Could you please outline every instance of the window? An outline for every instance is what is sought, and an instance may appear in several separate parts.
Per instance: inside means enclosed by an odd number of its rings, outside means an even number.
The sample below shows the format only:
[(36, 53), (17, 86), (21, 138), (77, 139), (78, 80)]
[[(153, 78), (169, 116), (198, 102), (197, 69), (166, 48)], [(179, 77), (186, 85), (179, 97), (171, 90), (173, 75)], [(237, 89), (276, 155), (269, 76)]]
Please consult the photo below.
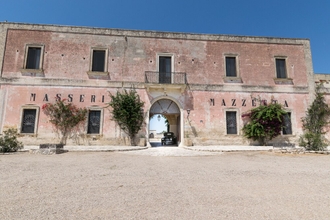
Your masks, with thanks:
[(234, 54), (230, 53), (231, 54), (225, 54), (224, 61), (224, 68), (225, 73), (224, 80), (225, 83), (244, 83), (239, 75), (238, 60), (238, 54)]
[(226, 77), (237, 77), (236, 59), (236, 57), (225, 57), (226, 65)]
[(106, 51), (104, 50), (93, 50), (92, 55), (92, 67), (91, 71), (100, 72), (106, 72), (105, 69)]
[(274, 79), (275, 84), (278, 85), (294, 85), (293, 79), (288, 76), (287, 62), (287, 58), (282, 56), (283, 57), (275, 57), (276, 76)]
[(237, 113), (236, 111), (226, 111), (226, 126), (227, 134), (237, 134), (237, 121), (236, 117)]
[(292, 133), (292, 129), (291, 116), (291, 112), (286, 112), (288, 113), (284, 115), (283, 120), (283, 127), (282, 131), (283, 135), (291, 135)]
[(36, 123), (37, 109), (23, 109), (23, 113), (21, 127), (21, 133), (35, 133), (36, 125)]
[(168, 56), (159, 56), (159, 83), (163, 83), (170, 84), (171, 82), (172, 63), (172, 57)]
[(26, 69), (40, 69), (40, 64), (41, 52), (41, 48), (35, 47), (29, 47), (28, 49), (26, 65)]
[(101, 121), (101, 110), (91, 110), (89, 111), (88, 120), (88, 126), (87, 133), (90, 134), (98, 134), (100, 133)]
[(45, 47), (38, 45), (27, 45), (26, 47), (25, 60), (24, 65), (24, 69), (34, 70), (38, 70), (42, 69), (43, 55), (43, 48)]
[(275, 59), (276, 61), (276, 73), (277, 78), (287, 78), (286, 63), (286, 59), (281, 58), (277, 58)]
[(102, 48), (92, 48), (90, 52), (90, 66), (88, 71), (87, 72), (89, 78), (92, 79), (106, 80), (110, 80), (110, 76), (108, 70), (108, 49)]
[(91, 56), (90, 63), (90, 67), (89, 71), (92, 73), (93, 72), (97, 72), (106, 73), (108, 68), (107, 64), (108, 50), (104, 48), (92, 48), (91, 51), (90, 58)]

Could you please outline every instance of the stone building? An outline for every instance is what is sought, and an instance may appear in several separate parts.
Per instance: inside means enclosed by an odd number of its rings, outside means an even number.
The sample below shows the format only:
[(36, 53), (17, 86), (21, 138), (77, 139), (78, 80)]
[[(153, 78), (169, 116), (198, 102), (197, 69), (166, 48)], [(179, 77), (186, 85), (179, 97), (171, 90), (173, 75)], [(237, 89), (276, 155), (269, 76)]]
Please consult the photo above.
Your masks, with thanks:
[(56, 138), (51, 125), (41, 110), (43, 104), (54, 101), (56, 97), (66, 99), (80, 107), (87, 107), (89, 110), (87, 122), (69, 139), (69, 144), (88, 145), (125, 145), (125, 135), (111, 118), (109, 110), (105, 108), (110, 100), (108, 93), (114, 93), (119, 89), (135, 89), (145, 103), (145, 124), (138, 137), (145, 137), (148, 145), (150, 117), (156, 114), (162, 114), (168, 119), (171, 131), (178, 137), (178, 145), (232, 145), (255, 144), (244, 138), (241, 129), (243, 125), (241, 114), (265, 101), (282, 103), (289, 115), (285, 118), (285, 126), (281, 136), (273, 140), (274, 143), (285, 141), (296, 143), (302, 131), (301, 120), (313, 97), (314, 85), (314, 77), (309, 39), (296, 39), (261, 37), (179, 33), (110, 29), (67, 26), (45, 25), (14, 23), (0, 23), (0, 67), (1, 71), (0, 86), (0, 132), (9, 127), (16, 127), (24, 144), (36, 144), (48, 142)]

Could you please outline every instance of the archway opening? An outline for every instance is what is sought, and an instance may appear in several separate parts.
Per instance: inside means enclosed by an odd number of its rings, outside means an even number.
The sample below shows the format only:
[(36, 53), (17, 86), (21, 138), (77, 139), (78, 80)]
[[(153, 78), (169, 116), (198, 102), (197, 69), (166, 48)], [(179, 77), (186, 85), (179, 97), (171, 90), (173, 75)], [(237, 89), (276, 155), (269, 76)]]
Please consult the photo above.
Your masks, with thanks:
[(180, 110), (177, 104), (173, 101), (169, 99), (161, 99), (152, 104), (149, 113), (149, 142), (152, 147), (163, 146), (178, 146), (181, 140), (180, 133)]

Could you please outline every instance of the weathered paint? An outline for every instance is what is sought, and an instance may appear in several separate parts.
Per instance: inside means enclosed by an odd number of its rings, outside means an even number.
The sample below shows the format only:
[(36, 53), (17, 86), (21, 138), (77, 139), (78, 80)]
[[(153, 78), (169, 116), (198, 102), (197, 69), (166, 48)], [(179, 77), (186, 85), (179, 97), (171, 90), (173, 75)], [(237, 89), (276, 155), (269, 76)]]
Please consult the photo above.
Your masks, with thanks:
[[(312, 99), (314, 88), (314, 79), (309, 40), (305, 39), (293, 39), (176, 33), (170, 33), (146, 31), (136, 31), (79, 27), (6, 23), (0, 23), (0, 49), (1, 89), (2, 105), (0, 109), (0, 130), (10, 126), (20, 128), (23, 107), (30, 106), (40, 107), (48, 101), (52, 101), (57, 94), (68, 99), (80, 107), (103, 109), (103, 124), (100, 135), (86, 135), (86, 126), (82, 127), (76, 139), (72, 139), (72, 144), (125, 144), (123, 140), (125, 136), (111, 119), (111, 114), (105, 107), (109, 99), (108, 92), (114, 93), (121, 88), (135, 88), (145, 103), (146, 120), (140, 136), (148, 136), (149, 110), (156, 100), (168, 98), (176, 102), (180, 109), (179, 113), (168, 115), (172, 128), (181, 139), (182, 145), (185, 138), (196, 144), (245, 144), (250, 143), (243, 138), (240, 129), (243, 125), (241, 114), (254, 107), (253, 98), (268, 100), (278, 100), (292, 115), (293, 134), (280, 136), (275, 141), (287, 140), (297, 143), (301, 131), (301, 119)], [(158, 71), (158, 55), (167, 55), (172, 57), (173, 72), (185, 72), (187, 77), (187, 85), (161, 84), (156, 85), (145, 83), (145, 71)], [(24, 64), (26, 45), (44, 45), (43, 71), (40, 77), (24, 72)], [(29, 135), (22, 134), (21, 139), (27, 144), (43, 143), (50, 138), (55, 138), (52, 127), (43, 113), (39, 111), (37, 134)], [(106, 76), (90, 76), (91, 51), (94, 47), (108, 50)], [(286, 85), (276, 84), (275, 57), (286, 57), (287, 77), (292, 79), (292, 84)], [(238, 80), (228, 81), (225, 76), (225, 55), (233, 55), (237, 57)], [(238, 135), (226, 135), (225, 110), (237, 110)], [(187, 109), (192, 111), (187, 116)]]

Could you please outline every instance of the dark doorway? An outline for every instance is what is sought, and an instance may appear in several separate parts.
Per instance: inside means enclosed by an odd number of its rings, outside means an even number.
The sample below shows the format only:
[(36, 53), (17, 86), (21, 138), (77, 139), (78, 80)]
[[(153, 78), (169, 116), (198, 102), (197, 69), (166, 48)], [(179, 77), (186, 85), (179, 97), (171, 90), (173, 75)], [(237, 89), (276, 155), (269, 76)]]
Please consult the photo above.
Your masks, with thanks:
[(159, 59), (159, 83), (170, 84), (171, 82), (171, 71), (172, 73), (171, 66), (171, 57), (164, 56), (160, 56)]

